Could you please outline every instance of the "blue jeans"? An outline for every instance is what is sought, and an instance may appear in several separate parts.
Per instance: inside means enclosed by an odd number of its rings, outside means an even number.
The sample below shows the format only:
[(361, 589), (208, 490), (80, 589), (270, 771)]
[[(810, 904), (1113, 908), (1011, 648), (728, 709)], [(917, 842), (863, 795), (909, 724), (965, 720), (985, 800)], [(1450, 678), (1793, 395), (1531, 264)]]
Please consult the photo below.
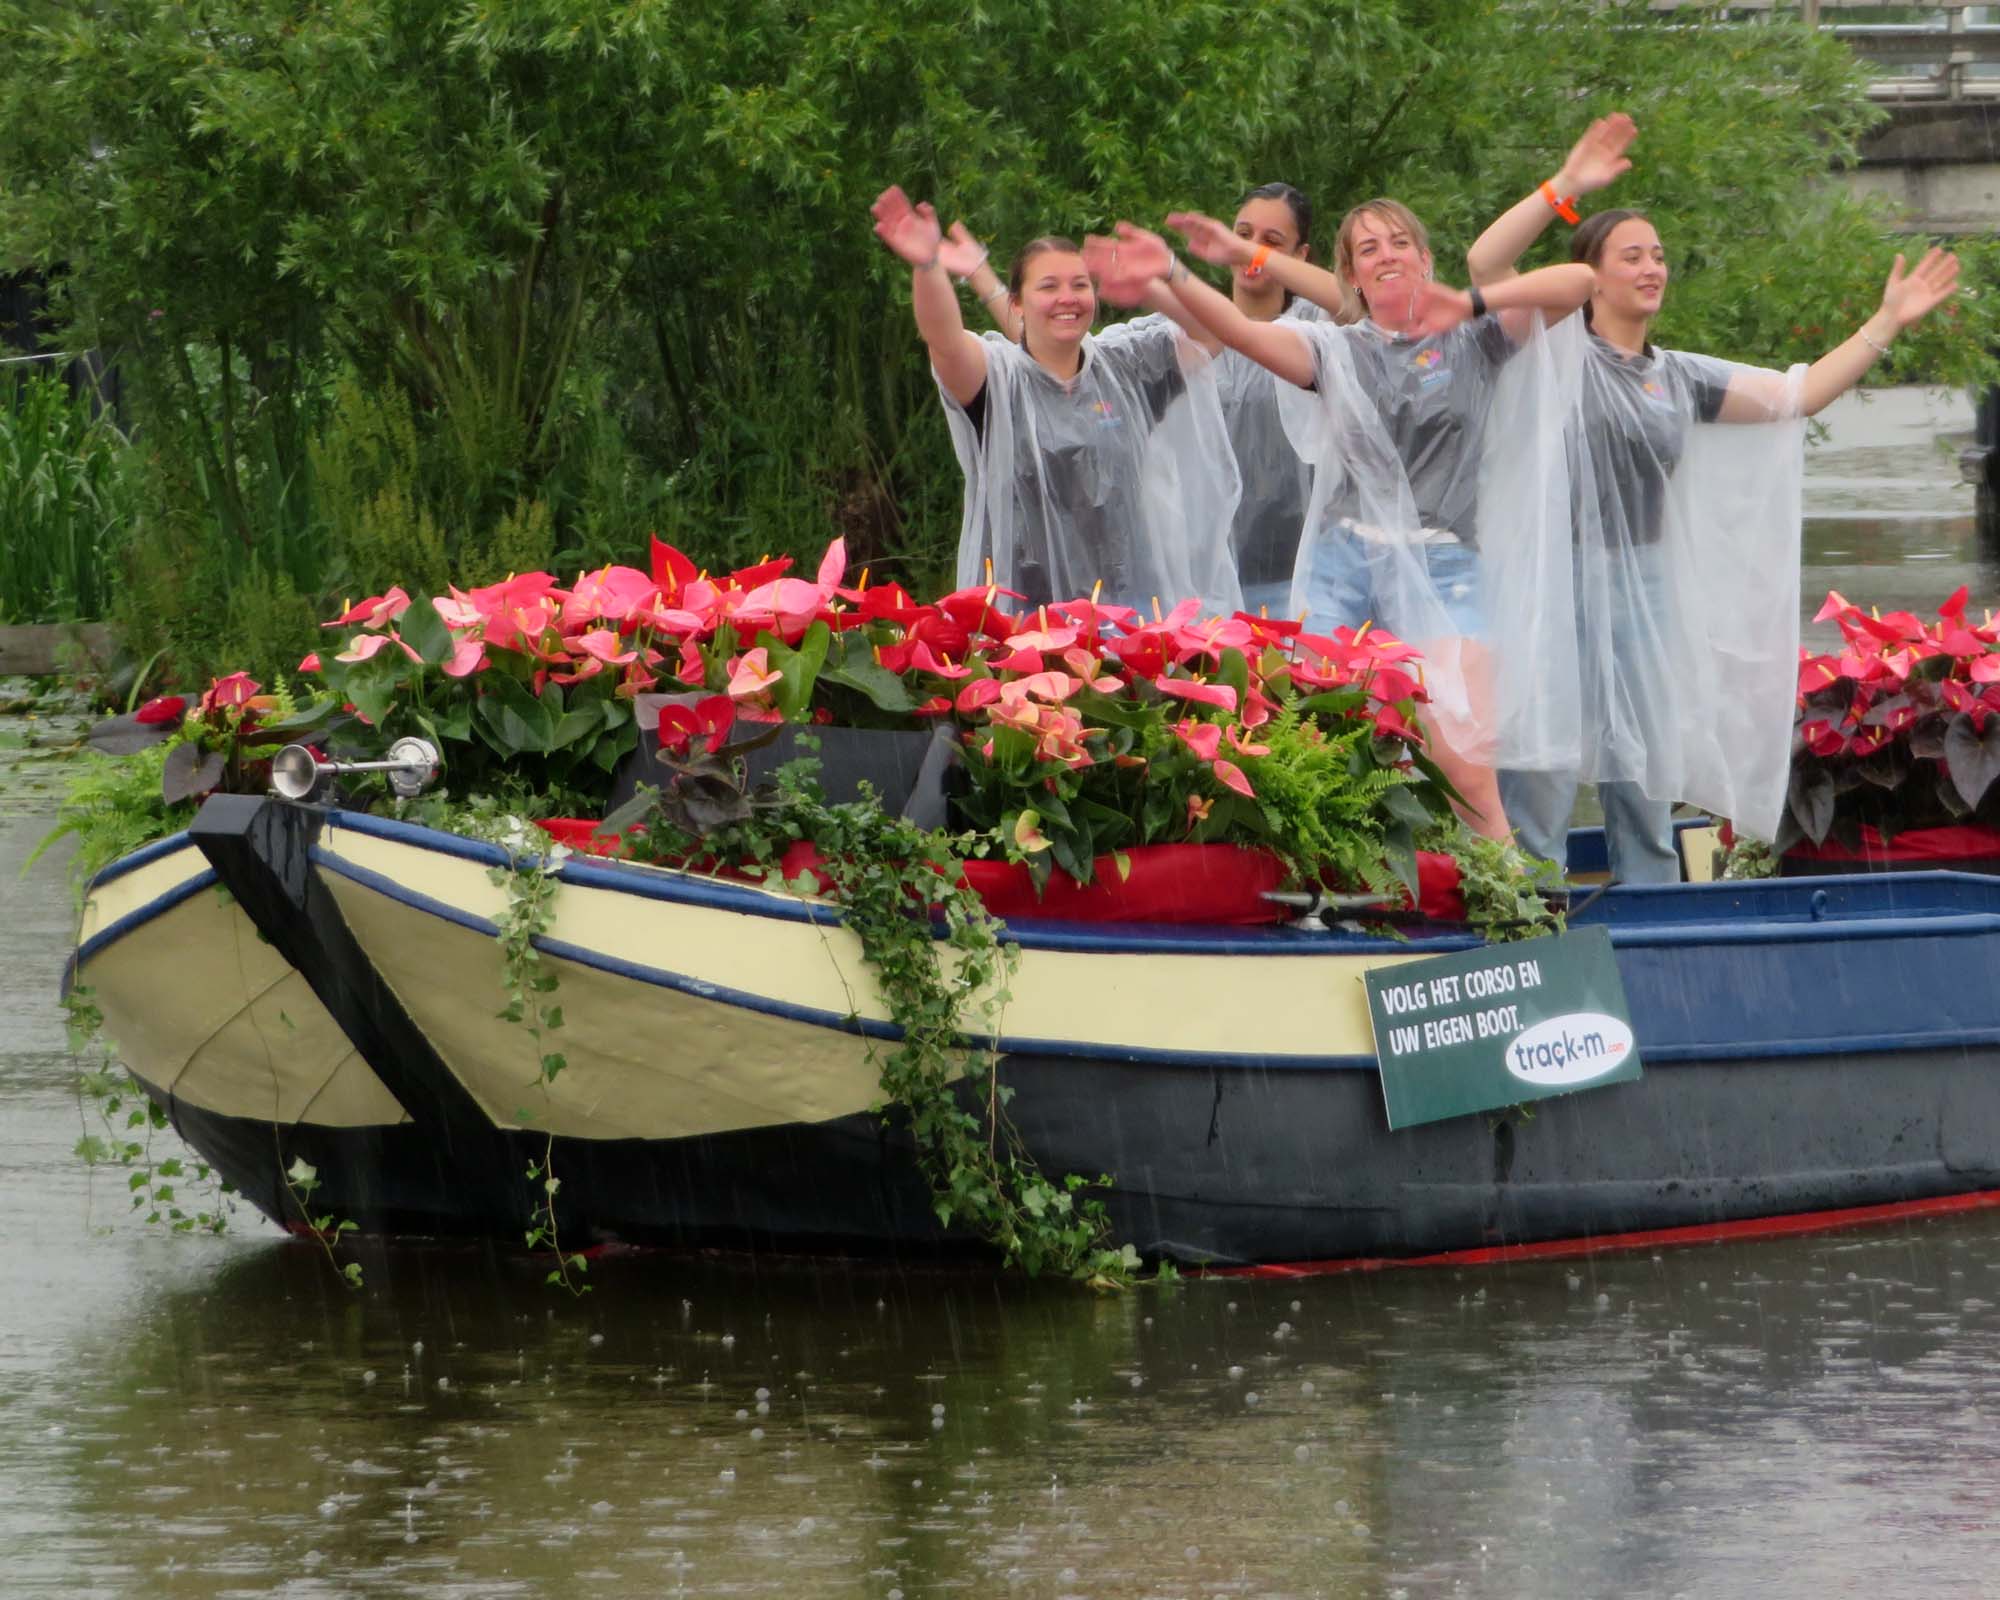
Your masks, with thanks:
[[(1683, 879), (1668, 802), (1652, 800), (1635, 782), (1613, 781), (1596, 785), (1605, 816), (1606, 840), (1612, 881), (1620, 883), (1677, 884)], [(1498, 775), (1502, 802), (1520, 845), (1531, 853), (1555, 862), (1567, 871), (1567, 834), (1579, 781), (1569, 773), (1503, 771)]]
[[(1408, 622), (1384, 615), (1386, 607), (1375, 580), (1376, 563), (1390, 553), (1356, 535), (1352, 522), (1342, 520), (1309, 545), (1306, 599), (1309, 626), (1326, 630), (1341, 626), (1355, 628), (1372, 619), (1396, 632), (1408, 626)], [(1455, 540), (1419, 546), (1426, 573), (1458, 637), (1478, 639), (1484, 636), (1477, 550)]]

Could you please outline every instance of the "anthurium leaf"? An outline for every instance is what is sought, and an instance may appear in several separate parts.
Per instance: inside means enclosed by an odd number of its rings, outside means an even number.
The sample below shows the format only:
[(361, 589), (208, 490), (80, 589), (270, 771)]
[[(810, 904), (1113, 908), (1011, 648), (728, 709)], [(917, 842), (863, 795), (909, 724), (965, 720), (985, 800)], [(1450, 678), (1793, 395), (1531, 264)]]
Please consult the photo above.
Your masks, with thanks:
[(1415, 828), (1427, 827), (1434, 819), (1431, 810), (1410, 786), (1398, 785), (1385, 791), (1382, 796), (1383, 807), (1393, 817)]
[(161, 790), (164, 801), (171, 805), (209, 793), (221, 783), (225, 774), (225, 762), (219, 753), (208, 751), (193, 743), (184, 743), (169, 753), (163, 767)]
[[(1384, 831), (1383, 845), (1387, 862), (1406, 891), (1412, 904), (1417, 903), (1419, 896), (1419, 866), (1415, 844), (1415, 832), (1411, 825), (1403, 820), (1399, 819)], [(1423, 825), (1429, 825), (1427, 816)]]
[(1945, 737), (1948, 724), (1946, 719), (1933, 716), (1918, 722), (1908, 731), (1907, 742), (1911, 755), (1921, 759), (1943, 760), (1945, 753)]
[(819, 673), (825, 662), (832, 639), (831, 630), (825, 622), (816, 620), (806, 632), (796, 649), (788, 647), (772, 633), (764, 632), (758, 635), (757, 643), (766, 648), (770, 668), (781, 675), (780, 682), (771, 687), (772, 702), (788, 722), (800, 720), (809, 704)]
[(96, 723), (85, 737), (90, 749), (109, 755), (130, 755), (171, 738), (181, 730), (179, 720), (155, 723), (142, 723), (136, 720), (136, 713), (129, 713)]
[(1804, 836), (1817, 846), (1824, 841), (1835, 817), (1836, 790), (1832, 777), (1820, 768), (1793, 771), (1788, 792), (1788, 806)]
[(1910, 771), (1910, 757), (1902, 745), (1892, 742), (1857, 763), (1857, 771), (1863, 780), (1884, 789), (1893, 790), (1901, 786)]
[[(849, 649), (843, 659), (830, 662), (820, 670), (820, 681), (852, 689), (866, 698), (879, 709), (890, 712), (909, 712), (915, 704), (902, 678), (868, 657), (864, 649)], [(855, 634), (842, 635), (843, 640), (858, 640)]]
[(1247, 660), (1242, 650), (1232, 647), (1222, 651), (1219, 665), (1214, 674), (1215, 680), (1228, 685), (1236, 690), (1238, 708), (1242, 707), (1247, 699), (1249, 687), (1249, 668)]
[(478, 721), (501, 754), (548, 753), (554, 746), (555, 720), (551, 708), (531, 693), (527, 686), (503, 672), (485, 674), (477, 710)]
[(1974, 808), (1964, 800), (1951, 774), (1947, 771), (1937, 774), (1936, 791), (1939, 801), (1949, 816), (1955, 819), (1962, 819), (1971, 815)]
[(1983, 730), (1975, 729), (1969, 715), (1961, 714), (1953, 719), (1945, 735), (1945, 762), (1952, 781), (1969, 807), (1977, 807), (1996, 777), (2000, 777), (2000, 717), (1988, 717)]
[(453, 649), (453, 638), (430, 597), (417, 597), (406, 609), (396, 623), (396, 629), (403, 640), (428, 664), (439, 665), (450, 660)]
[(260, 737), (268, 735), (292, 735), (316, 730), (329, 720), (339, 711), (340, 703), (336, 697), (329, 696), (313, 701), (284, 718), (260, 723), (256, 731)]

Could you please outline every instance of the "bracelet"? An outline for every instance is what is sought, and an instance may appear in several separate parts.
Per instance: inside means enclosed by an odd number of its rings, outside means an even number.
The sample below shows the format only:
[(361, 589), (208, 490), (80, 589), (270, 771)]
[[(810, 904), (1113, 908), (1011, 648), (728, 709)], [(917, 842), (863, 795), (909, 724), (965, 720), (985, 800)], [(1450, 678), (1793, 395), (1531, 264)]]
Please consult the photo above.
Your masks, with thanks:
[(934, 270), (939, 266), (940, 254), (935, 253), (929, 261), (919, 264), (915, 264), (913, 270), (920, 272), (928, 272)]
[(1888, 346), (1879, 342), (1868, 333), (1865, 324), (1857, 330), (1859, 337), (1879, 356), (1886, 356), (1890, 353)]
[(1575, 207), (1574, 197), (1562, 197), (1556, 192), (1551, 181), (1545, 180), (1539, 185), (1539, 193), (1562, 220), (1573, 226), (1580, 222), (1581, 218)]
[(1173, 259), (1165, 280), (1171, 285), (1190, 275), (1189, 270), (1185, 263), (1177, 257)]
[(1247, 280), (1256, 280), (1263, 275), (1265, 263), (1271, 254), (1271, 246), (1265, 245), (1257, 247), (1243, 274)]
[(989, 256), (989, 249), (982, 247), (979, 258), (972, 268), (965, 273), (957, 276), (960, 284), (969, 284), (971, 279), (981, 267), (986, 264)]
[(1481, 289), (1476, 285), (1469, 288), (1468, 293), (1471, 305), (1471, 318), (1476, 319), (1483, 317), (1488, 314), (1488, 309)]

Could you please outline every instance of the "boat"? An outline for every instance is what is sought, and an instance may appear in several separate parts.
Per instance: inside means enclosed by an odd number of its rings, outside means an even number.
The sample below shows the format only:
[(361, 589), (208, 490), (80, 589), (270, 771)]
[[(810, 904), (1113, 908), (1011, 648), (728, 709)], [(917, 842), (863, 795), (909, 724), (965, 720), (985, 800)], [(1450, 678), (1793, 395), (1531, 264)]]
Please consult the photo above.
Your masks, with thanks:
[[(536, 1207), (552, 1203), (564, 1248), (608, 1244), (879, 1254), (981, 1249), (940, 1226), (905, 1129), (882, 1111), (870, 1047), (896, 1034), (851, 934), (825, 902), (695, 872), (580, 857), (565, 862), (541, 957), (560, 978), (567, 1070), (544, 1083), (532, 1039), (506, 1019), (496, 939), (507, 905), (499, 847), (352, 809), (247, 795), (215, 795), (187, 830), (115, 863), (92, 882), (69, 979), (90, 988), (124, 1060), (184, 1138), (264, 1213), (296, 1229), (306, 1218), (286, 1174), (301, 1160), (317, 1172), (311, 1207), (376, 1234), (519, 1237)], [(1429, 1258), (1992, 1194), (2000, 1180), (2000, 879), (1939, 871), (1610, 888), (1574, 908), (1571, 925), (1609, 930), (1644, 1074), (1520, 1108), (1389, 1131), (1362, 974), (1477, 945), (1464, 929), (1419, 925), (1398, 941), (1335, 927), (1008, 922), (1020, 954), (994, 1042), (1014, 1128), (1044, 1173), (1101, 1175), (1113, 1235), (1149, 1257), (1210, 1266)]]

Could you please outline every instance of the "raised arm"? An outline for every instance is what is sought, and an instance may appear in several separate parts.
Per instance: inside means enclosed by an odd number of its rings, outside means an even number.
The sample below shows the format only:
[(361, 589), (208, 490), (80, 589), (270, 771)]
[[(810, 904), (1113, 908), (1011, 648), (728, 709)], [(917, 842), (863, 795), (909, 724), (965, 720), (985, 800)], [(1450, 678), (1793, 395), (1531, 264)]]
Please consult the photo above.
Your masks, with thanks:
[(940, 263), (963, 285), (970, 287), (979, 300), (984, 312), (998, 330), (1011, 340), (1020, 339), (1020, 318), (1013, 304), (1011, 293), (990, 264), (987, 248), (971, 234), (962, 221), (955, 221), (947, 231), (940, 250)]
[(1471, 318), (1478, 310), (1506, 317), (1537, 312), (1553, 322), (1581, 307), (1589, 299), (1595, 284), (1595, 271), (1583, 263), (1568, 263), (1513, 276), (1478, 291), (1484, 307), (1475, 306), (1472, 292), (1433, 282), (1420, 283), (1415, 290), (1412, 321), (1416, 332), (1439, 334)]
[(1237, 235), (1232, 228), (1214, 218), (1195, 212), (1177, 212), (1167, 217), (1168, 226), (1183, 234), (1193, 255), (1214, 264), (1249, 267), (1261, 253), (1264, 258), (1257, 270), (1291, 293), (1311, 301), (1335, 316), (1345, 308), (1345, 284), (1336, 274), (1286, 253), (1261, 247)]
[(1637, 133), (1632, 119), (1621, 111), (1593, 122), (1569, 153), (1554, 175), (1496, 219), (1480, 236), (1466, 254), (1470, 283), (1483, 289), (1515, 275), (1517, 261), (1558, 214), (1557, 203), (1567, 206), (1579, 197), (1604, 189), (1630, 168), (1626, 153)]
[(1212, 339), (1250, 357), (1283, 379), (1305, 389), (1316, 381), (1310, 347), (1297, 329), (1277, 322), (1260, 322), (1246, 316), (1230, 299), (1195, 276), (1159, 236), (1121, 221), (1116, 241), (1095, 239), (1086, 243), (1086, 260), (1094, 254), (1106, 269), (1099, 274), (1100, 293), (1115, 304), (1144, 303), (1166, 312), (1202, 342)]
[[(1896, 255), (1877, 310), (1846, 340), (1808, 367), (1799, 399), (1800, 413), (1810, 418), (1853, 387), (1902, 331), (1921, 319), (1956, 292), (1959, 264), (1955, 255), (1933, 246), (1914, 268), (1905, 273), (1905, 256)], [(1719, 414), (1720, 422), (1767, 422), (1783, 415), (1786, 381), (1782, 374), (1739, 374), (1732, 379)]]
[(912, 305), (918, 330), (927, 345), (932, 365), (943, 387), (962, 405), (968, 405), (980, 393), (986, 381), (986, 356), (983, 342), (965, 328), (955, 294), (941, 259), (942, 234), (933, 208), (927, 203), (913, 207), (899, 187), (891, 186), (874, 202), (875, 232), (892, 251), (912, 265)]

